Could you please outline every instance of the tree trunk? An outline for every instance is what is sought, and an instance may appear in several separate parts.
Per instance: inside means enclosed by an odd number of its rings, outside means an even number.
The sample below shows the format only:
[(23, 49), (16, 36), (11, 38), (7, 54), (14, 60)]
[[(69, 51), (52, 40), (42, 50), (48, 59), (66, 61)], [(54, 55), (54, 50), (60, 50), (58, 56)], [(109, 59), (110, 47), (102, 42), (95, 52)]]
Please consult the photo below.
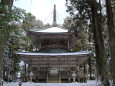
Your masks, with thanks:
[(97, 68), (98, 72), (98, 80), (101, 80), (101, 83), (102, 81), (105, 86), (109, 86), (109, 83), (107, 77), (106, 62), (105, 54), (104, 43), (102, 34), (102, 30), (101, 19), (100, 19), (98, 14), (97, 13), (96, 0), (93, 0), (92, 11), (92, 17), (93, 31), (95, 44), (96, 58), (97, 67), (98, 69)]
[(4, 34), (0, 32), (0, 78), (2, 78), (2, 72), (3, 60), (4, 50), (4, 46), (5, 36), (5, 32)]
[[(2, 74), (2, 47), (1, 44), (2, 46), (2, 41), (0, 38), (0, 78)], [(0, 37), (1, 38), (1, 35)]]
[(109, 39), (109, 43), (111, 56), (111, 60), (112, 74), (112, 78), (115, 86), (115, 31), (114, 27), (115, 29), (114, 24), (113, 17), (111, 4), (110, 1), (112, 0), (105, 0), (106, 4), (107, 16), (108, 29)]

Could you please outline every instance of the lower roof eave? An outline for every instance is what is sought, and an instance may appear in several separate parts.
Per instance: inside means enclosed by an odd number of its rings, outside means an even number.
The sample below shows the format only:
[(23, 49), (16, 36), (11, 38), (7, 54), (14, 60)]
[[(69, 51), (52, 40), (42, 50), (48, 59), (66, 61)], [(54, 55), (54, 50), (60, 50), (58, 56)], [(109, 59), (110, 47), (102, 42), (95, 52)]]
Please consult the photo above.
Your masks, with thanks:
[[(75, 61), (77, 61), (77, 64), (81, 64), (82, 63), (90, 57), (91, 53), (92, 52), (87, 51), (89, 52), (79, 52), (65, 53), (16, 53), (16, 55), (26, 63), (29, 64), (36, 65), (43, 64), (47, 64), (47, 62), (45, 63), (41, 61), (37, 61), (41, 58), (47, 58), (47, 60), (51, 60), (48, 58), (53, 58), (56, 57), (61, 58), (65, 57), (63, 58), (68, 58), (68, 60), (70, 64), (71, 62), (69, 59), (70, 58), (75, 58)], [(58, 62), (59, 61), (61, 60), (57, 60), (57, 64)]]
[(34, 53), (24, 52), (20, 52), (16, 53), (16, 55), (23, 56), (74, 56), (79, 55), (77, 56), (87, 55), (91, 55), (91, 51), (86, 51), (88, 52), (76, 52), (62, 53)]

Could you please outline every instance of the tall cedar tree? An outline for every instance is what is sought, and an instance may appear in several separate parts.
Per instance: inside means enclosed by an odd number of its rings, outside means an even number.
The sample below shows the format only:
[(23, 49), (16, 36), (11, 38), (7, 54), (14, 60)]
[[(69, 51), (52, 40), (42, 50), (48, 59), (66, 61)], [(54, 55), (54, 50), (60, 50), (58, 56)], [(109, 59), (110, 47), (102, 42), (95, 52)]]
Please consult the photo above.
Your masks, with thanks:
[(97, 10), (96, 0), (93, 0), (92, 7), (91, 6), (92, 10), (91, 8), (92, 14), (92, 18), (93, 30), (95, 45), (96, 54), (96, 58), (98, 73), (98, 79), (100, 79), (103, 83), (105, 86), (109, 86), (108, 78), (107, 76), (107, 72), (106, 65), (107, 67), (106, 62), (105, 51), (104, 47), (104, 43), (102, 34), (102, 30), (101, 17), (98, 16), (102, 16), (100, 15), (102, 14), (98, 15)]
[(108, 30), (109, 38), (109, 42), (111, 57), (111, 61), (112, 73), (112, 77), (114, 85), (115, 85), (115, 29), (114, 25), (113, 16), (111, 4), (111, 0), (105, 0), (106, 4), (107, 16)]
[[(72, 3), (73, 8), (78, 9), (78, 13), (80, 13), (81, 13), (81, 14), (79, 14), (81, 18), (82, 14), (81, 12), (83, 12), (80, 10), (82, 10), (88, 13), (90, 11), (92, 15), (92, 17), (88, 18), (91, 20), (92, 26), (94, 37), (95, 45), (96, 59), (97, 65), (98, 75), (98, 79), (100, 79), (102, 83), (106, 86), (109, 86), (106, 68), (106, 59), (105, 54), (104, 43), (103, 38), (102, 31), (101, 16), (100, 18), (101, 14), (99, 15), (100, 14), (96, 11), (99, 10), (96, 8), (99, 8), (97, 4), (96, 0), (85, 0), (87, 1), (81, 0), (66, 0), (69, 1)], [(84, 8), (83, 10), (83, 7), (81, 3), (85, 4), (86, 6), (86, 4), (89, 5), (85, 7), (91, 7), (89, 8)], [(80, 19), (81, 22), (83, 18), (84, 20), (84, 17)], [(71, 9), (70, 12), (72, 12)]]

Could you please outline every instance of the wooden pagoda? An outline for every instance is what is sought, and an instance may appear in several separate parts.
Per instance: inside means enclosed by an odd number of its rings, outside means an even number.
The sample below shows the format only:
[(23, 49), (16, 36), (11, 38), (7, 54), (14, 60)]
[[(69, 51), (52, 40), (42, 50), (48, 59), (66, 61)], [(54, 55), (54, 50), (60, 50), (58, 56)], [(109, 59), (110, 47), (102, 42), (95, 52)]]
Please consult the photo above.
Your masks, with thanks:
[[(84, 61), (88, 59), (91, 53), (89, 52), (73, 52), (71, 51), (74, 46), (75, 46), (77, 38), (76, 37), (73, 33), (74, 32), (68, 32), (68, 30), (59, 28), (54, 26), (54, 27), (37, 31), (33, 30), (34, 31), (29, 31), (29, 37), (32, 39), (37, 51), (33, 53), (31, 52), (25, 52), (17, 53), (17, 54), (23, 61), (31, 66), (31, 71), (32, 71), (34, 75), (34, 79), (37, 80), (41, 81), (45, 80), (47, 82), (60, 81), (73, 79), (72, 78), (73, 71), (76, 75), (79, 70), (79, 65), (83, 63)], [(54, 22), (56, 22), (56, 10), (54, 5)]]

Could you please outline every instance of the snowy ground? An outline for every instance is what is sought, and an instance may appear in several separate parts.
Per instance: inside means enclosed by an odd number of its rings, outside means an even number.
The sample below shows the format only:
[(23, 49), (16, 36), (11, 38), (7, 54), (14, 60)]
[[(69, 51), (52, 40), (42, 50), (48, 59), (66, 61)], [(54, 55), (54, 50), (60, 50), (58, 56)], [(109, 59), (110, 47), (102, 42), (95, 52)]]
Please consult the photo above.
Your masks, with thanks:
[[(78, 82), (74, 83), (29, 83), (31, 82), (22, 83), (22, 86), (98, 86), (96, 81), (89, 81), (86, 83), (76, 83)], [(10, 82), (12, 83), (4, 83), (3, 86), (19, 86), (17, 81), (16, 83)]]

